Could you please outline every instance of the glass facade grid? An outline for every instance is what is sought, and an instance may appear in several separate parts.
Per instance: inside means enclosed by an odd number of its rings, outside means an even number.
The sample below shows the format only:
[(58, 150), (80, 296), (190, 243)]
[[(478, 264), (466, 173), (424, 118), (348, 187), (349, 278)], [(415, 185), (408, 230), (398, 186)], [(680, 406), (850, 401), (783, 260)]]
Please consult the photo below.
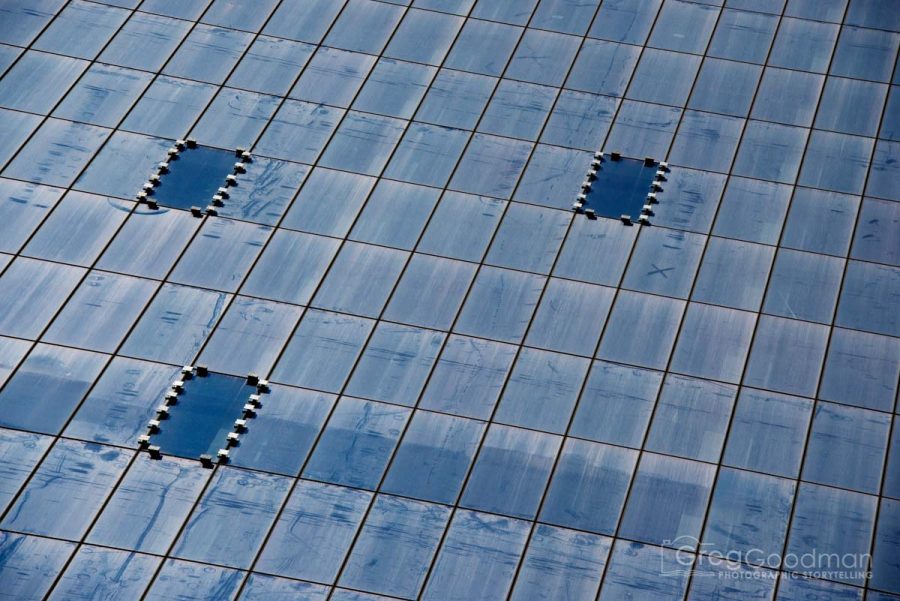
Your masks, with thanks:
[[(0, 580), (9, 599), (573, 599), (899, 599), (900, 436), (895, 428), (900, 369), (898, 108), (900, 12), (891, 0), (257, 0), (10, 0), (0, 5)], [(270, 382), (250, 410), (231, 397), (202, 408), (225, 448), (230, 421), (245, 419), (227, 459), (202, 465), (193, 449), (209, 446), (209, 434), (160, 419), (161, 460), (138, 441), (184, 365), (203, 365), (214, 382), (239, 383), (251, 373)], [(620, 224), (616, 207), (595, 220), (570, 210), (597, 150), (669, 162), (648, 226)], [(199, 143), (175, 157), (147, 205), (136, 196), (177, 139)], [(169, 419), (189, 419), (191, 393), (207, 385), (196, 367)], [(715, 565), (715, 554), (738, 552), (737, 565)], [(854, 559), (854, 565), (825, 565), (834, 556)], [(791, 563), (804, 554), (815, 555), (814, 566)]]

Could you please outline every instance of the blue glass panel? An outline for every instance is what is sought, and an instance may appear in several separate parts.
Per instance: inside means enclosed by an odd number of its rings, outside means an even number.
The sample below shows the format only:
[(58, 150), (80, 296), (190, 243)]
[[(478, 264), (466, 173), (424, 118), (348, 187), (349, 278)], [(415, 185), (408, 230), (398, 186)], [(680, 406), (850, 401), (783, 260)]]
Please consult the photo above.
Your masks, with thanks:
[(344, 111), (323, 105), (290, 100), (286, 100), (272, 119), (255, 148), (256, 152), (266, 156), (308, 163), (314, 163), (343, 116)]
[(349, 395), (410, 406), (415, 404), (443, 344), (445, 334), (382, 322), (376, 328), (345, 391)]
[(120, 351), (123, 354), (146, 359), (178, 364), (189, 364), (199, 351), (221, 316), (230, 298), (228, 294), (170, 284), (164, 284), (136, 325)]
[(191, 23), (184, 21), (144, 12), (135, 12), (107, 46), (99, 57), (101, 61), (132, 68), (155, 71), (162, 67), (187, 34), (191, 27)]
[(529, 24), (532, 27), (579, 35), (584, 35), (601, 0), (543, 0), (534, 14)]
[(895, 33), (851, 26), (844, 26), (842, 30), (829, 70), (830, 74), (847, 77), (886, 82), (890, 81), (900, 39)]
[(493, 78), (472, 73), (442, 69), (432, 82), (416, 114), (417, 120), (450, 127), (473, 129), (480, 118), (483, 109), (490, 97), (496, 82)]
[(113, 352), (119, 345), (136, 319), (157, 289), (159, 282), (143, 279), (94, 271), (88, 274), (43, 336), (43, 340), (53, 343), (75, 346), (106, 352)]
[(682, 113), (679, 108), (643, 103), (629, 100), (622, 103), (615, 123), (607, 140), (606, 148), (615, 149), (624, 155), (636, 157), (644, 156), (659, 157), (664, 156), (670, 145)]
[(0, 512), (4, 511), (13, 500), (20, 487), (26, 480), (52, 443), (52, 438), (31, 433), (0, 429)]
[(807, 446), (802, 475), (804, 480), (875, 494), (879, 493), (882, 469), (889, 437), (890, 417), (882, 413), (864, 409), (821, 402), (816, 405), (812, 425), (812, 431)]
[(340, 242), (334, 239), (284, 230), (277, 230), (245, 282), (242, 291), (247, 294), (290, 303), (307, 304), (340, 246)]
[(618, 106), (618, 100), (603, 96), (568, 90), (562, 90), (541, 135), (541, 139), (543, 143), (594, 151), (605, 137), (611, 125), (614, 113)]
[(489, 419), (517, 351), (516, 346), (461, 336), (450, 336), (425, 390), (420, 406), (427, 409), (482, 419)]
[[(767, 68), (764, 72), (754, 104), (751, 116), (756, 119), (806, 127), (811, 125), (815, 114), (824, 77), (820, 75), (785, 69)], [(792, 102), (785, 102), (786, 97), (792, 98)]]
[(680, 127), (669, 156), (671, 162), (684, 166), (722, 172), (728, 172), (741, 135), (744, 121), (736, 118), (689, 110), (684, 113)]
[(503, 267), (546, 274), (550, 271), (559, 248), (565, 236), (571, 217), (570, 213), (556, 210), (530, 206), (514, 202), (505, 213), (499, 228), (495, 235), (485, 261), (491, 264)]
[(309, 44), (276, 38), (261, 36), (255, 39), (228, 80), (228, 85), (238, 88), (280, 96), (286, 95), (292, 84), (308, 61), (315, 48)]
[(744, 388), (740, 393), (722, 463), (762, 472), (788, 477), (796, 477), (799, 471), (813, 403), (806, 399)]
[(679, 0), (668, 0), (657, 18), (657, 25), (647, 43), (652, 46), (686, 53), (701, 54), (706, 50), (707, 44), (718, 19), (719, 11), (716, 7), (690, 3)]
[(637, 451), (574, 439), (568, 439), (564, 446), (540, 515), (540, 521), (610, 535), (615, 533), (638, 456)]
[[(707, 58), (700, 69), (688, 106), (693, 109), (722, 113), (738, 117), (746, 117), (749, 112), (754, 93), (760, 77), (761, 68), (754, 65), (727, 60)], [(722, 19), (730, 12), (725, 10)]]
[(859, 201), (856, 197), (806, 188), (797, 188), (795, 192), (780, 246), (839, 256), (846, 256), (855, 223)]
[(234, 300), (217, 328), (200, 358), (201, 362), (206, 361), (212, 369), (240, 375), (252, 372), (263, 374), (268, 372), (277, 359), (281, 350), (303, 312), (302, 308), (292, 305), (277, 303), (241, 296)]
[(660, 544), (667, 544), (687, 548), (694, 548), (697, 542), (716, 471), (715, 466), (677, 458), (644, 453), (634, 479), (618, 533), (622, 537)]
[(169, 141), (120, 131), (114, 133), (106, 144), (96, 154), (88, 167), (79, 177), (75, 185), (79, 189), (100, 194), (106, 194), (123, 198), (133, 199), (147, 181), (147, 177), (156, 170), (156, 164), (166, 157), (166, 149), (169, 145)]
[(109, 356), (72, 349), (40, 344), (35, 346), (0, 393), (0, 425), (38, 432), (54, 434), (59, 432), (105, 365)]
[(0, 179), (0, 251), (17, 253), (41, 223), (52, 210), (63, 193), (60, 189), (34, 184), (6, 179)]
[(726, 434), (734, 400), (737, 391), (735, 387), (692, 378), (672, 375), (667, 377), (657, 404), (645, 446), (649, 450), (703, 461), (714, 462), (718, 461)]
[[(888, 92), (888, 86), (859, 80), (830, 77), (827, 80), (815, 121), (815, 126), (820, 129), (833, 130), (848, 134), (874, 136), (878, 130), (879, 115)], [(885, 124), (881, 137), (890, 138), (894, 135), (890, 120), (897, 112), (889, 106), (886, 111)]]
[(655, 228), (643, 229), (632, 257), (622, 285), (629, 288), (645, 292), (685, 298), (690, 294), (693, 279), (705, 245), (705, 236), (679, 231)]
[(343, 237), (347, 234), (365, 200), (375, 183), (375, 178), (338, 171), (315, 168), (307, 179), (304, 186), (282, 222), (283, 227), (293, 228), (320, 234)]
[(465, 192), (488, 195), (500, 198), (509, 198), (531, 152), (532, 144), (524, 141), (514, 140), (482, 134), (477, 134), (472, 137), (450, 183), (451, 188)]
[(158, 554), (166, 553), (212, 474), (210, 470), (203, 469), (196, 461), (172, 458), (153, 460), (147, 454), (140, 454), (121, 482), (86, 539), (92, 543)]
[(598, 361), (594, 363), (568, 434), (592, 440), (637, 448), (642, 446), (646, 430), (662, 380), (662, 373)]
[(525, 340), (526, 344), (561, 352), (592, 356), (595, 350), (613, 300), (614, 289), (596, 286), (580, 282), (551, 278), (547, 285), (539, 307)]
[(261, 409), (247, 426), (248, 435), (242, 438), (239, 445), (231, 449), (229, 461), (233, 465), (293, 475), (297, 474), (305, 461), (335, 401), (335, 396), (304, 390), (278, 386), (263, 397)]
[(825, 256), (784, 249), (779, 251), (776, 257), (763, 309), (766, 313), (799, 319), (831, 323), (845, 261)]
[(825, 189), (857, 194), (862, 192), (874, 142), (872, 139), (815, 130), (811, 136), (798, 183)]
[(162, 421), (158, 433), (152, 436), (151, 442), (161, 448), (162, 453), (185, 457), (197, 458), (202, 454), (216, 455), (217, 451), (226, 446), (226, 434), (233, 430), (233, 422), (242, 416), (242, 409), (249, 397), (257, 388), (248, 386), (244, 378), (212, 373), (206, 376), (187, 381), (177, 403), (171, 407), (169, 418)]
[(371, 54), (380, 54), (404, 12), (403, 8), (369, 0), (349, 0), (347, 8), (342, 12), (330, 30), (324, 42), (328, 46), (359, 52), (365, 52)]
[(523, 348), (518, 357), (494, 417), (497, 422), (559, 434), (565, 433), (589, 365), (587, 359), (527, 348)]
[(454, 192), (445, 192), (417, 248), (418, 251), (469, 261), (480, 261), (502, 216), (506, 203), (498, 200)]
[(127, 598), (138, 598), (155, 575), (157, 568), (162, 560), (156, 557), (111, 549), (83, 546), (77, 552), (56, 584), (48, 600), (57, 600), (86, 599), (121, 596)]
[(678, 300), (627, 291), (621, 291), (618, 296), (596, 357), (604, 359), (652, 368), (663, 368), (666, 364), (674, 342), (680, 320), (686, 303)]
[(241, 571), (171, 559), (167, 559), (164, 563), (153, 584), (143, 597), (144, 601), (170, 601), (175, 598), (181, 601), (227, 601), (233, 598), (244, 576)]
[(484, 440), (460, 502), (462, 506), (506, 515), (533, 519), (539, 507), (541, 497), (549, 479), (561, 441), (561, 437), (548, 434), (499, 425), (491, 425)]
[(313, 584), (253, 573), (248, 577), (240, 597), (240, 601), (327, 601), (329, 589), (325, 587)]
[[(188, 210), (191, 206), (206, 207), (218, 188), (225, 185), (225, 177), (233, 172), (232, 167), (237, 159), (235, 153), (206, 147), (200, 147), (186, 150), (177, 155), (176, 160), (168, 160), (170, 171), (162, 176), (153, 194), (159, 204)], [(159, 160), (166, 158), (161, 152)]]
[(367, 112), (376, 113), (406, 119), (411, 118), (435, 73), (437, 68), (382, 57), (375, 66), (353, 103), (352, 109)]
[(675, 371), (701, 377), (706, 377), (728, 382), (739, 383), (757, 318), (754, 314), (702, 304), (690, 303), (670, 368)]
[(712, 237), (709, 241), (692, 293), (692, 299), (746, 310), (758, 310), (762, 301), (771, 265), (775, 251), (774, 247), (727, 239)]
[(205, 10), (212, 0), (144, 0), (142, 10), (157, 13), (188, 20), (196, 20)]
[(410, 409), (385, 404), (344, 397), (340, 400), (321, 436), (315, 449), (303, 473), (304, 477), (361, 488), (376, 489), (392, 453), (410, 415)]
[(881, 262), (896, 266), (900, 266), (900, 214), (900, 204), (893, 202), (866, 198), (863, 202), (850, 256), (857, 259)]
[(561, 86), (566, 74), (580, 46), (581, 39), (577, 37), (533, 29), (528, 29), (522, 37), (510, 62), (505, 73), (506, 77), (534, 83), (555, 86)]
[(731, 177), (726, 189), (713, 231), (715, 234), (747, 241), (773, 245), (778, 243), (788, 205), (791, 197), (792, 187), (785, 185), (745, 178)]
[(458, 495), (485, 428), (483, 422), (423, 411), (416, 411), (396, 453), (381, 489), (386, 492), (443, 503), (454, 503)]
[(28, 50), (5, 75), (0, 83), (0, 106), (7, 108), (43, 114), (48, 114), (88, 66), (88, 62), (72, 58)]
[[(331, 105), (345, 108), (349, 106), (377, 59), (370, 55), (350, 52), (321, 46), (290, 93), (290, 97), (313, 102), (322, 103), (326, 102)], [(326, 3), (330, 6), (338, 6), (331, 0), (317, 0), (317, 4)], [(296, 18), (292, 15), (290, 21), (297, 22)], [(301, 13), (305, 14), (308, 10), (304, 9)]]
[(701, 61), (699, 57), (691, 55), (647, 48), (643, 51), (627, 93), (628, 98), (644, 101), (683, 107), (686, 103)]
[(900, 340), (893, 338), (838, 328), (833, 328), (829, 349), (825, 364), (825, 371), (819, 392), (819, 398), (883, 411), (891, 411), (897, 391), (897, 375), (900, 368)]
[(533, 532), (511, 597), (512, 601), (535, 601), (552, 598), (562, 601), (576, 601), (580, 599), (594, 598), (600, 585), (600, 580), (611, 545), (610, 539), (544, 525), (538, 525)]
[(778, 31), (769, 60), (769, 65), (784, 67), (799, 70), (823, 73), (827, 71), (835, 41), (840, 28), (838, 25), (785, 17), (779, 25)]
[(107, 496), (128, 464), (131, 453), (111, 447), (60, 439), (46, 456), (1, 523), (2, 527), (24, 532), (71, 539), (80, 539), (100, 510)]
[(718, 476), (703, 539), (705, 552), (718, 552), (723, 556), (758, 565), (778, 568), (790, 517), (795, 487), (794, 481), (737, 470), (723, 468)]
[(622, 599), (633, 601), (679, 601), (683, 598), (693, 558), (688, 555), (632, 542), (620, 541), (614, 545), (600, 595), (599, 601), (616, 601)]
[(373, 326), (373, 321), (366, 319), (314, 310), (310, 310), (306, 314), (284, 351), (283, 355), (272, 375), (273, 380), (331, 392), (340, 392)]
[(518, 27), (472, 19), (466, 22), (444, 63), (444, 67), (486, 75), (501, 76), (523, 30)]
[(451, 512), (447, 507), (388, 496), (379, 496), (375, 501), (344, 568), (339, 583), (344, 586), (411, 599), (416, 597), (421, 589)]
[(586, 40), (578, 55), (566, 82), (566, 88), (610, 96), (624, 96), (626, 88), (640, 56), (640, 48), (623, 44), (604, 41)]
[(538, 0), (523, 0), (514, 4), (510, 4), (504, 0), (479, 0), (472, 11), (471, 16), (492, 21), (496, 21), (513, 24), (524, 25), (528, 22), (530, 16)]
[(519, 342), (524, 335), (540, 296), (546, 278), (536, 275), (485, 266), (477, 276), (454, 329), (461, 333), (497, 339), (508, 342)]
[(263, 31), (270, 35), (313, 43), (317, 43), (321, 41), (333, 21), (344, 5), (344, 1), (324, 0), (286, 0), (279, 3), (278, 8), (267, 23)]
[[(793, 570), (799, 572), (825, 572), (829, 579), (859, 585), (865, 581), (864, 559), (869, 552), (875, 517), (877, 497), (811, 484), (801, 483), (798, 492), (786, 552), (797, 558), (809, 553), (812, 559), (801, 566), (794, 566)], [(858, 563), (849, 565), (850, 569), (834, 570), (833, 557), (847, 557)]]
[(347, 242), (342, 247), (314, 297), (312, 305), (320, 308), (370, 317), (378, 317), (387, 301), (395, 282), (399, 277), (408, 258), (408, 253), (402, 251), (371, 245), (352, 242)]
[(469, 138), (469, 132), (413, 122), (407, 129), (385, 172), (385, 176), (397, 179), (433, 186), (445, 186)]
[(836, 319), (836, 325), (889, 335), (900, 336), (900, 314), (896, 310), (895, 302), (900, 288), (900, 269), (881, 265), (850, 261), (846, 271)]
[(193, 240), (170, 275), (171, 281), (183, 284), (199, 286), (233, 292), (237, 289), (271, 233), (273, 228), (219, 217), (207, 217), (200, 232)]
[(708, 233), (716, 214), (727, 177), (721, 174), (684, 168), (679, 168), (666, 174), (665, 192), (657, 197), (662, 203), (654, 207), (653, 224), (702, 233)]
[(85, 269), (20, 257), (14, 260), (6, 269), (0, 278), (0, 306), (5, 307), (0, 317), (0, 334), (32, 339), (38, 337), (70, 294), (78, 285), (85, 273)]
[(238, 146), (249, 146), (265, 127), (281, 101), (278, 97), (226, 88), (222, 88), (192, 131), (192, 135), (201, 143), (213, 145), (222, 148), (232, 149)]
[(748, 121), (733, 170), (735, 174), (784, 183), (793, 183), (799, 168), (802, 154), (805, 146), (808, 130), (800, 128), (758, 121)]
[(372, 493), (336, 486), (300, 480), (296, 486), (277, 520), (271, 535), (256, 564), (256, 569), (272, 574), (321, 582), (332, 583), (336, 578), (344, 557), (352, 543), (372, 497)]
[(405, 122), (397, 119), (361, 113), (350, 112), (345, 117), (320, 160), (320, 165), (370, 175), (378, 175), (384, 167), (403, 132)]
[(159, 404), (170, 384), (178, 378), (180, 372), (179, 368), (117, 357), (113, 359), (66, 429), (65, 435), (92, 441), (131, 446), (136, 444), (138, 435), (145, 433), (148, 420), (155, 416), (155, 409)]
[(185, 134), (191, 125), (213, 97), (217, 88), (213, 85), (163, 76), (158, 76), (153, 82), (130, 112), (122, 124), (123, 129), (169, 138), (178, 138)]
[[(134, 210), (104, 253), (97, 264), (98, 268), (152, 278), (163, 279), (180, 256), (185, 246), (193, 239), (193, 235), (202, 223), (185, 211), (167, 209), (153, 210), (140, 208)], [(147, 244), (146, 240), (153, 240), (155, 244)]]
[(173, 57), (168, 61), (163, 72), (168, 75), (217, 84), (222, 84), (253, 38), (251, 34), (234, 30), (197, 24)]
[(3, 172), (5, 176), (62, 187), (70, 186), (87, 163), (109, 135), (110, 130), (94, 126), (55, 119), (48, 119), (6, 167)]
[(246, 174), (241, 174), (237, 186), (230, 187), (228, 199), (224, 206), (218, 209), (218, 215), (270, 225), (278, 223), (290, 204), (310, 170), (308, 166), (290, 162), (261, 157), (257, 157), (251, 162), (245, 164)]
[(897, 534), (900, 529), (900, 502), (889, 499), (882, 499), (880, 508), (874, 546), (874, 553), (872, 563), (872, 575), (871, 586), (885, 590), (900, 592), (900, 569), (897, 564), (896, 559), (900, 553), (900, 541)]
[(503, 79), (495, 91), (493, 97), (478, 126), (478, 130), (488, 133), (531, 140), (536, 140), (554, 102), (558, 90), (550, 87), (512, 81)]
[(235, 0), (214, 0), (213, 4), (207, 9), (202, 18), (203, 22), (231, 28), (252, 31), (258, 31), (267, 20), (274, 7), (278, 4), (277, 0), (263, 0), (252, 5)]
[(895, 183), (900, 169), (897, 157), (900, 152), (900, 143), (879, 140), (876, 146), (875, 152), (871, 160), (871, 165), (866, 190), (866, 194), (894, 200), (900, 200), (900, 194), (897, 190)]
[(862, 601), (863, 595), (862, 589), (815, 579), (783, 575), (780, 580), (777, 601), (804, 601), (810, 597), (822, 597), (836, 601)]
[(94, 65), (84, 75), (53, 113), (56, 117), (111, 127), (116, 125), (151, 81), (152, 76), (146, 73), (112, 66)]
[(493, 601), (506, 596), (511, 588), (519, 558), (523, 551), (529, 531), (528, 522), (464, 510), (459, 510), (455, 514), (434, 565), (427, 585), (422, 596), (423, 601)]
[(409, 250), (413, 249), (440, 195), (440, 191), (432, 188), (382, 180), (373, 191), (351, 232), (350, 238), (357, 241)]
[(827, 326), (776, 317), (760, 316), (744, 379), (745, 385), (768, 389), (786, 393), (813, 396), (815, 391), (822, 365), (828, 333)]
[(224, 467), (217, 470), (203, 496), (195, 507), (171, 553), (176, 557), (216, 563), (232, 567), (248, 567), (253, 560), (289, 490), (291, 480), (285, 477)]
[(434, 65), (440, 65), (465, 19), (433, 12), (411, 9), (404, 16), (402, 21), (393, 36), (385, 52), (385, 56)]
[(23, 250), (23, 254), (43, 259), (87, 266), (93, 263), (126, 218), (134, 205), (130, 203), (84, 193), (70, 192), (62, 200)]
[(688, 596), (689, 601), (767, 601), (771, 600), (778, 576), (767, 570), (706, 557), (701, 555), (693, 567), (695, 576), (692, 580)]
[(406, 269), (395, 289), (384, 315), (385, 319), (431, 328), (449, 329), (457, 313), (477, 269), (476, 265), (466, 262), (450, 260), (416, 253), (407, 265)]
[(76, 547), (73, 543), (4, 532), (0, 532), (0, 579), (4, 583), (2, 597), (9, 601), (41, 601), (52, 585)]
[(0, 40), (6, 43), (26, 46), (42, 31), (46, 24), (50, 22), (59, 9), (65, 4), (65, 0), (10, 0), (0, 11), (2, 15), (3, 27), (0, 33)]
[(633, 44), (643, 44), (649, 34), (663, 0), (605, 0), (601, 5), (588, 36)]
[[(624, 271), (638, 232), (637, 228), (623, 227), (620, 223), (604, 219), (595, 221), (584, 219), (574, 219), (554, 270), (554, 275), (600, 284), (613, 286), (617, 285)], [(600, 256), (604, 257), (604, 261), (590, 261), (585, 257)]]

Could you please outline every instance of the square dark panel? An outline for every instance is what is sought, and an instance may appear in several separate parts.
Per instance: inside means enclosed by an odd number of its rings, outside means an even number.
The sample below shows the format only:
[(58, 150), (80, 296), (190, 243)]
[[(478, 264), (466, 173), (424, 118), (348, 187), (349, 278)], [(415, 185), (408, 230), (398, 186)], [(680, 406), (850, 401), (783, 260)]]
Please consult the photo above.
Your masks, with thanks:
[(204, 377), (196, 377), (186, 381), (176, 403), (170, 406), (168, 418), (160, 420), (159, 431), (151, 437), (151, 444), (160, 447), (161, 454), (193, 458), (206, 454), (216, 457), (219, 449), (226, 448), (226, 437), (234, 428), (235, 420), (243, 418), (243, 408), (251, 395), (257, 392), (256, 387), (248, 385), (246, 378), (211, 373)]
[(161, 176), (159, 185), (155, 188), (153, 197), (159, 205), (189, 210), (192, 206), (206, 207), (220, 186), (224, 186), (226, 176), (232, 174), (234, 163), (240, 160), (234, 152), (204, 147), (186, 149), (168, 160), (169, 172)]
[(621, 158), (614, 160), (605, 158), (597, 171), (596, 177), (586, 195), (585, 209), (593, 209), (597, 216), (616, 218), (626, 214), (636, 219), (646, 202), (657, 170), (656, 162), (650, 163), (644, 160)]

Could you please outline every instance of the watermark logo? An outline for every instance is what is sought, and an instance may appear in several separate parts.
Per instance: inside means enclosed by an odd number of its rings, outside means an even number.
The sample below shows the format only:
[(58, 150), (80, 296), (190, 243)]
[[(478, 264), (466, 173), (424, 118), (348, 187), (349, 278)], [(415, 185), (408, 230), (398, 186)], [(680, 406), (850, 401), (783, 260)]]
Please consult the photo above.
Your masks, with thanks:
[(693, 537), (684, 536), (662, 542), (667, 549), (659, 549), (660, 565), (660, 574), (664, 576), (681, 577), (688, 575), (695, 577), (712, 577), (722, 579), (763, 579), (776, 577), (774, 571), (752, 569), (756, 567), (779, 569), (801, 576), (831, 580), (856, 580), (869, 578), (870, 554), (820, 552), (814, 549), (803, 553), (776, 553), (756, 548), (723, 551), (710, 543), (704, 543)]

